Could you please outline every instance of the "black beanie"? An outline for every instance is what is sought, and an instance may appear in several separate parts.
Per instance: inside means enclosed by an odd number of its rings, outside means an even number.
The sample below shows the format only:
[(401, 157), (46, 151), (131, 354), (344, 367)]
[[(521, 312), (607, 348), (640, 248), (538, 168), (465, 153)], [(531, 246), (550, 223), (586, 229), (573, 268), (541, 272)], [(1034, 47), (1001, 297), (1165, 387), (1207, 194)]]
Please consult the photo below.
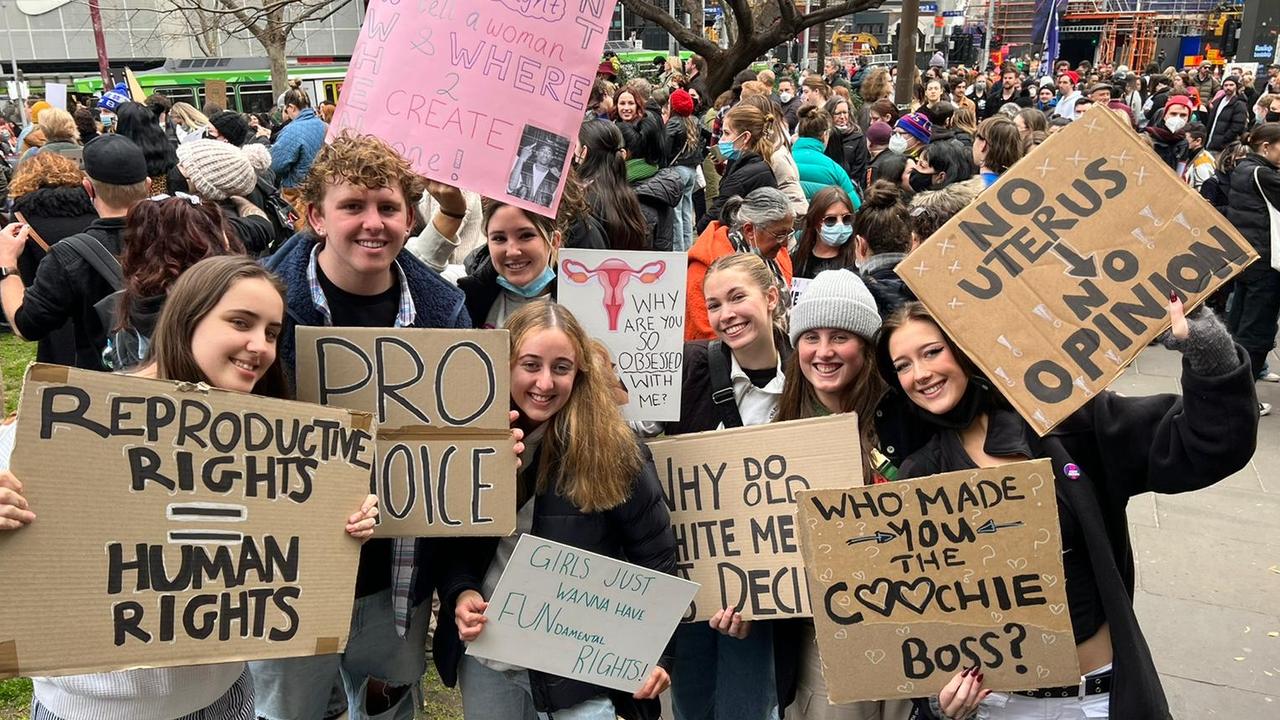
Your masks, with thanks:
[(223, 111), (215, 114), (210, 118), (210, 122), (216, 129), (219, 135), (232, 145), (239, 147), (243, 146), (249, 134), (249, 124), (240, 113), (232, 111)]

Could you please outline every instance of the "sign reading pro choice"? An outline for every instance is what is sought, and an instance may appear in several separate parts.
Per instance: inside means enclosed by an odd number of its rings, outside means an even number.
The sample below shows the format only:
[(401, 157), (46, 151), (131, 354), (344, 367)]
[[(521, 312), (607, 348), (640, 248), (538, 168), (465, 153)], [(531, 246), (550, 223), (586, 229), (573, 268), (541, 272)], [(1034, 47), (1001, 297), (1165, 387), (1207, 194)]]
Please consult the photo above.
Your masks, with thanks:
[(1042, 143), (895, 268), (947, 332), (1042, 436), (1108, 386), (1151, 340), (1169, 326), (1168, 301), (1174, 291), (1190, 309), (1258, 257), (1248, 242), (1211, 206), (1175, 174), (1108, 108), (1096, 107)]
[(35, 364), (27, 371), (12, 467), (38, 520), (20, 531), (0, 533), (0, 675), (59, 675), (342, 652), (347, 642), (360, 544), (343, 531), (346, 520), (363, 502), (374, 457), (372, 418), (367, 414), (217, 390), (203, 386)]
[(576, 138), (613, 14), (616, 0), (370, 0), (331, 128), (331, 135), (349, 129), (385, 138), (422, 174), (550, 217), (555, 215), (570, 160), (570, 138)]

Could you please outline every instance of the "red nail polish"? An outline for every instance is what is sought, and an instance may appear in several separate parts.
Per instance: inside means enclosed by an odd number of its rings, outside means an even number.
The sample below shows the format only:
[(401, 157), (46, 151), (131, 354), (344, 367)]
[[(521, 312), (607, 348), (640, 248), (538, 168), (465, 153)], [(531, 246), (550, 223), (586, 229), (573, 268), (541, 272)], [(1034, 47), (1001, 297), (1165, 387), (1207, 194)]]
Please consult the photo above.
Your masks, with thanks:
[(1170, 302), (1176, 302), (1178, 301), (1178, 297), (1176, 291), (1171, 291), (1170, 294)]
[(977, 676), (977, 683), (981, 683), (984, 677), (984, 673), (979, 673)]

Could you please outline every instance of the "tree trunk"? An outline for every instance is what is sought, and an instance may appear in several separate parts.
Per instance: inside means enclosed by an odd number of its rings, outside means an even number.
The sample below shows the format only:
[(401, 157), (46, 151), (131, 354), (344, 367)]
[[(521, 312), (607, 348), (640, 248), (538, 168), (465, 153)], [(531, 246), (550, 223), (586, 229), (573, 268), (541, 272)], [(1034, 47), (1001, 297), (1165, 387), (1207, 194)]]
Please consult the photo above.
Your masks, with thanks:
[(708, 72), (705, 80), (708, 96), (707, 103), (714, 102), (716, 96), (732, 88), (734, 76), (751, 65), (754, 60), (762, 53), (763, 48), (757, 38), (743, 39), (714, 57), (707, 56)]
[(288, 89), (288, 77), (286, 47), (287, 39), (283, 36), (276, 36), (271, 39), (270, 43), (264, 43), (269, 61), (273, 99), (277, 98)]

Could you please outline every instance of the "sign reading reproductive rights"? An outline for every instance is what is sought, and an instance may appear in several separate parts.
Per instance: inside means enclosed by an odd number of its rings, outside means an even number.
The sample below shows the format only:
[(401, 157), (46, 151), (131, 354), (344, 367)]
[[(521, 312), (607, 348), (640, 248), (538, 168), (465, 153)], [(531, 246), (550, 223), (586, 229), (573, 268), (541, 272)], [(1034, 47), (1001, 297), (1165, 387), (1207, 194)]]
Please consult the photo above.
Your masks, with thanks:
[(1169, 296), (1176, 291), (1189, 311), (1258, 257), (1252, 247), (1224, 217), (1176, 175), (1117, 115), (1106, 107), (1095, 107), (1034, 149), (895, 268), (954, 341), (988, 376), (1039, 434), (1045, 434), (1106, 387), (1169, 324)]
[(336, 653), (345, 650), (361, 544), (344, 531), (346, 520), (365, 500), (374, 454), (374, 426), (369, 414), (213, 389), (201, 383), (181, 383), (36, 364), (27, 370), (11, 466), (37, 519), (26, 528), (0, 534), (0, 676), (46, 676)]
[(623, 407), (624, 416), (630, 421), (673, 421), (679, 419), (681, 401), (687, 256), (683, 253), (564, 249), (559, 252), (558, 302), (571, 310), (590, 335), (608, 347), (629, 400)]
[(831, 703), (934, 696), (959, 670), (976, 664), (985, 673), (984, 686), (1000, 692), (1078, 684), (1079, 678), (1076, 649), (1066, 598), (1054, 478), (1049, 460), (1039, 460), (842, 490), (798, 492), (797, 513), (814, 612), (814, 626)]
[(515, 455), (512, 451), (509, 411), (508, 333), (504, 330), (456, 330), (405, 328), (347, 328), (300, 326), (296, 329), (298, 398), (313, 402), (372, 412), (378, 421), (377, 454), (371, 492), (379, 497), (380, 511), (376, 537), (505, 536), (514, 532), (516, 519)]
[(521, 536), (489, 601), (485, 616), (489, 619), (480, 637), (468, 645), (468, 654), (631, 693), (638, 691), (647, 680), (698, 587), (695, 583), (574, 547), (526, 534)]
[(617, 0), (370, 0), (330, 131), (331, 137), (347, 129), (384, 138), (424, 176), (470, 190), (546, 216), (555, 216), (569, 164), (571, 139), (577, 136)]
[(848, 414), (677, 436), (648, 442), (669, 509), (676, 539), (678, 573), (702, 586), (684, 619), (707, 620), (722, 608), (735, 608), (745, 619), (774, 619), (811, 616), (795, 514), (796, 493), (802, 489), (850, 488), (864, 484), (857, 416)]

